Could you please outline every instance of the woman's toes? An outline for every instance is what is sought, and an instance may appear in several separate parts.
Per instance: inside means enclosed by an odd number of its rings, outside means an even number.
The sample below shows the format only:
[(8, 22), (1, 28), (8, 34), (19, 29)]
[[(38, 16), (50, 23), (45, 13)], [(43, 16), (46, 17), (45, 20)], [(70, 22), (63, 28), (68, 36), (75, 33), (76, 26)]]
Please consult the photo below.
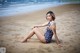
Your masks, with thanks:
[(20, 42), (22, 42), (23, 43), (28, 41), (26, 40), (24, 40)]

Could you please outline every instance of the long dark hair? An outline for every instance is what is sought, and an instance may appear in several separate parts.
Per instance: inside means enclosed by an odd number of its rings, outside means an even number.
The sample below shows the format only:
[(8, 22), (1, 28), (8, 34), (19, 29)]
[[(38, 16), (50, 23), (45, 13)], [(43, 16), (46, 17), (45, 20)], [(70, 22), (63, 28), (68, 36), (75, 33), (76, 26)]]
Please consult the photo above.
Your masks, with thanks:
[[(54, 21), (55, 19), (55, 15), (52, 11), (48, 11), (46, 15), (49, 14), (52, 16), (52, 20)], [(47, 17), (46, 18), (47, 20)]]

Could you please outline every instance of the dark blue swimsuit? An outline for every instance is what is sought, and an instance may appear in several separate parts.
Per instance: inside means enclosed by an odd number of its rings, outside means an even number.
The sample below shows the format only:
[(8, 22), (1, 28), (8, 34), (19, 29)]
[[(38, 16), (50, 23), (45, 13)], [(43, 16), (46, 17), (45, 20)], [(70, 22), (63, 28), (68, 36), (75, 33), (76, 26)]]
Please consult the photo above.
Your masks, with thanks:
[[(46, 30), (45, 34), (44, 35), (47, 43), (50, 43), (52, 39), (53, 33), (53, 31), (47, 27)], [(50, 26), (50, 22), (49, 21), (48, 26)]]

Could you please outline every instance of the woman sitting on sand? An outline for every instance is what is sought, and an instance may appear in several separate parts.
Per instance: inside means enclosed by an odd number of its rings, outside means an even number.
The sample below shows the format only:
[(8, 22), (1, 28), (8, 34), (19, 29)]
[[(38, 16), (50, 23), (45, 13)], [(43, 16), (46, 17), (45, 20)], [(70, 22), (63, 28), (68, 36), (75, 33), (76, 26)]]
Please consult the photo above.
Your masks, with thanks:
[[(26, 35), (28, 36), (26, 37), (21, 41), (24, 42), (25, 42), (35, 34), (36, 34), (37, 38), (43, 43), (50, 43), (52, 39), (53, 34), (54, 35), (57, 43), (59, 47), (60, 46), (61, 46), (58, 38), (56, 33), (56, 29), (55, 16), (53, 12), (52, 11), (48, 11), (50, 12), (47, 12), (46, 17), (46, 19), (49, 21), (41, 25), (37, 25), (33, 27), (29, 34), (30, 35)], [(43, 36), (42, 32), (41, 34), (40, 28), (39, 30), (38, 27), (44, 27), (47, 26), (46, 31)]]

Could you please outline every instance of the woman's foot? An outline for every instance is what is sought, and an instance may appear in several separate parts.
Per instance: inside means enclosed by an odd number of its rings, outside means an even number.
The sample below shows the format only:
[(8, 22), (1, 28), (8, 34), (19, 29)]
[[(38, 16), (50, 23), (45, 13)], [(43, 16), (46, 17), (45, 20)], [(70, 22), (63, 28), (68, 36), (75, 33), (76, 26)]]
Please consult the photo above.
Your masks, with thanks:
[(22, 43), (27, 42), (27, 40), (23, 40), (21, 41)]

